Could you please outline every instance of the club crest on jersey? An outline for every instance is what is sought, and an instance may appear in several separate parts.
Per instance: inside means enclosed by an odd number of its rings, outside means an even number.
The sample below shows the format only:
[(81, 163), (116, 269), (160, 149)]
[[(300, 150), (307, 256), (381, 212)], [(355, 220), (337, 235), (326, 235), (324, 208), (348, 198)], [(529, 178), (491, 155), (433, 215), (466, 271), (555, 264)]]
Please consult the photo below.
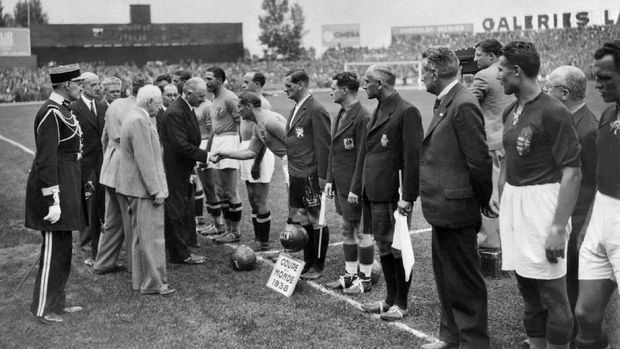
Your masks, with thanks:
[(383, 134), (380, 141), (381, 142), (381, 146), (383, 147), (387, 147), (389, 142), (388, 138), (386, 134)]
[(354, 142), (353, 138), (344, 138), (343, 140), (344, 144), (344, 148), (347, 150), (355, 149), (354, 148)]
[(295, 130), (297, 139), (298, 138), (303, 138), (304, 136), (304, 131), (303, 127), (296, 127)]

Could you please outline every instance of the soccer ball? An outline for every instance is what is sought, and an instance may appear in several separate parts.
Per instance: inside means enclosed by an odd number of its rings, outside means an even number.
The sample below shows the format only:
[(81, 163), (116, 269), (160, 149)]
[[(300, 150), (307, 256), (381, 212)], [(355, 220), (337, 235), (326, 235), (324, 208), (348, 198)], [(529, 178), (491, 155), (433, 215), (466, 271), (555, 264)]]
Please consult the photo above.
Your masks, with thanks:
[(371, 283), (374, 284), (378, 283), (379, 280), (382, 274), (382, 267), (380, 263), (376, 260), (375, 259), (372, 266), (371, 277)]
[(308, 242), (309, 239), (306, 231), (301, 225), (295, 224), (287, 224), (284, 229), (280, 234), (280, 241), (283, 247), (289, 252), (296, 252), (302, 250)]
[(240, 245), (233, 251), (230, 258), (231, 264), (235, 270), (242, 271), (246, 271), (254, 269), (257, 260), (254, 251), (246, 245)]

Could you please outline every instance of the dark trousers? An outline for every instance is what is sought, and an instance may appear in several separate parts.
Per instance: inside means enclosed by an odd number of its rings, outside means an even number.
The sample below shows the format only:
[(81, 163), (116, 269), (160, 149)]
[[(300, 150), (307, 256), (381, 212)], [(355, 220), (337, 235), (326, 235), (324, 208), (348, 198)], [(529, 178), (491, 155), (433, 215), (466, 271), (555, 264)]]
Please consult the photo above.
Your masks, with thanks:
[(105, 187), (98, 183), (94, 183), (95, 189), (92, 195), (88, 200), (87, 205), (88, 221), (90, 233), (92, 256), (93, 260), (95, 260), (97, 256), (98, 246), (105, 214)]
[(578, 273), (579, 251), (577, 248), (577, 238), (585, 222), (587, 215), (587, 211), (584, 215), (572, 215), (571, 220), (572, 228), (567, 247), (567, 270), (566, 279), (567, 293), (573, 314), (578, 296)]
[(195, 200), (193, 187), (188, 180), (183, 183), (169, 183), (169, 195), (165, 202), (165, 241), (169, 256), (171, 262), (181, 262), (190, 256), (188, 245), (192, 244), (191, 235), (193, 235), (194, 241), (194, 245), (196, 236), (194, 212)]
[(66, 295), (65, 292), (65, 286), (69, 276), (71, 266), (72, 248), (72, 231), (53, 231), (55, 232), (42, 231), (43, 239), (39, 264), (39, 268), (35, 282), (33, 294), (33, 301), (31, 305), (31, 312), (36, 316), (43, 316), (49, 313), (56, 313), (60, 314), (65, 306)]
[(487, 290), (480, 271), (480, 261), (477, 248), (477, 237), (478, 227), (473, 227), (453, 229), (433, 226), (432, 241), (432, 259), (437, 288), (441, 306), (440, 339), (446, 342), (460, 345), (460, 348), (489, 348), (487, 304)]

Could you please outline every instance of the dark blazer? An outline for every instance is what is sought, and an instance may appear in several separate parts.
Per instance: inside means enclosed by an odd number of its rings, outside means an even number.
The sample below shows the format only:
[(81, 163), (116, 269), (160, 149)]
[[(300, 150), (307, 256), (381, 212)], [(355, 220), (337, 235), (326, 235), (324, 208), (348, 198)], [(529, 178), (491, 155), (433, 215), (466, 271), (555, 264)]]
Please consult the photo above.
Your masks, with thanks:
[(164, 149), (164, 165), (169, 186), (179, 183), (188, 183), (190, 175), (195, 165), (196, 161), (207, 162), (208, 151), (200, 149), (201, 136), (196, 116), (182, 97), (179, 97), (171, 103), (163, 115), (160, 126), (162, 131), (160, 135), (161, 142)]
[(332, 126), (332, 138), (328, 161), (327, 182), (334, 184), (335, 191), (341, 195), (347, 195), (351, 192), (359, 196), (361, 195), (361, 182), (356, 183), (356, 187), (353, 186), (353, 178), (357, 168), (361, 171), (363, 164), (363, 160), (360, 161), (366, 133), (366, 127), (371, 117), (370, 112), (358, 101), (351, 107), (343, 121), (343, 126), (338, 129), (338, 124), (343, 117), (340, 111)]
[(485, 138), (483, 115), (476, 99), (468, 89), (458, 82), (442, 100), (434, 115), (422, 145), (420, 168), (420, 186), (423, 215), (431, 225), (446, 228), (459, 228), (472, 227), (480, 224), (481, 220), (480, 207), (488, 205), (492, 192), (492, 164)]
[(162, 129), (161, 124), (165, 110), (162, 108), (164, 107), (160, 107), (156, 115), (156, 127), (159, 135), (160, 134), (162, 133)]
[(582, 177), (577, 202), (573, 214), (582, 215), (586, 215), (593, 200), (596, 190), (596, 165), (597, 161), (596, 148), (596, 133), (598, 129), (598, 122), (593, 114), (587, 106), (582, 106), (573, 116), (573, 123), (577, 132), (581, 147), (581, 167)]
[(103, 152), (101, 140), (105, 122), (105, 114), (107, 110), (107, 104), (95, 101), (95, 106), (97, 114), (95, 115), (80, 97), (76, 100), (70, 103), (70, 108), (78, 120), (82, 131), (82, 158), (81, 160), (82, 182), (85, 183), (90, 180), (98, 181), (101, 166), (103, 159)]
[(354, 174), (352, 187), (356, 188), (361, 183), (362, 192), (370, 201), (379, 202), (397, 202), (399, 198), (399, 170), (402, 170), (403, 191), (402, 196), (403, 200), (415, 202), (419, 193), (419, 162), (420, 146), (423, 136), (423, 129), (421, 121), (421, 116), (417, 108), (404, 100), (396, 92), (378, 105), (366, 127), (366, 134), (361, 156), (363, 164)]
[(294, 109), (291, 112), (287, 120), (286, 131), (286, 140), (289, 174), (291, 177), (303, 178), (315, 176), (326, 180), (329, 149), (331, 141), (330, 132), (330, 117), (324, 107), (311, 96), (309, 96), (300, 108), (291, 125), (290, 120), (293, 115)]

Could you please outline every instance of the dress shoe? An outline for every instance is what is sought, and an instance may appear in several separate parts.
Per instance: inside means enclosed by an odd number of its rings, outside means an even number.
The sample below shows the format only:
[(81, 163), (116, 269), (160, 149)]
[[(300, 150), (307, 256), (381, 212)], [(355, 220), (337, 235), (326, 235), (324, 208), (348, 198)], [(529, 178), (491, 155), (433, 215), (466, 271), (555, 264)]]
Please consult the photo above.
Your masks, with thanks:
[(173, 293), (177, 291), (176, 290), (167, 284), (165, 284), (157, 291), (140, 291), (141, 294), (146, 295), (168, 295)]
[(361, 307), (365, 312), (373, 314), (381, 314), (387, 311), (391, 306), (386, 303), (383, 301), (377, 301), (369, 303), (363, 304), (362, 303)]
[(86, 266), (93, 267), (95, 263), (95, 261), (91, 258), (87, 258), (89, 259), (84, 260), (83, 264), (88, 265)]
[(80, 312), (84, 310), (84, 308), (80, 306), (69, 306), (71, 307), (66, 307), (61, 310), (65, 313), (75, 313)]
[(52, 313), (42, 316), (38, 316), (36, 317), (38, 321), (44, 324), (50, 324), (59, 323), (64, 321), (62, 317), (59, 315)]
[(322, 272), (318, 271), (313, 268), (311, 268), (305, 273), (300, 275), (300, 278), (303, 280), (314, 280), (319, 278), (322, 276)]
[(181, 262), (183, 264), (192, 264), (190, 265), (197, 264), (202, 264), (206, 262), (205, 257), (191, 254), (191, 255)]
[(99, 270), (98, 269), (94, 269), (94, 273), (98, 275), (102, 275), (110, 273), (116, 273), (124, 271), (128, 270), (127, 269), (125, 266), (121, 265), (116, 265), (111, 268)]
[(380, 315), (381, 319), (385, 321), (396, 321), (401, 320), (406, 316), (408, 315), (408, 310), (400, 307), (396, 305), (394, 305), (391, 307), (385, 312)]
[(445, 342), (440, 340), (440, 341), (432, 343), (428, 343), (421, 346), (422, 349), (455, 349), (459, 347), (457, 344), (453, 344)]

